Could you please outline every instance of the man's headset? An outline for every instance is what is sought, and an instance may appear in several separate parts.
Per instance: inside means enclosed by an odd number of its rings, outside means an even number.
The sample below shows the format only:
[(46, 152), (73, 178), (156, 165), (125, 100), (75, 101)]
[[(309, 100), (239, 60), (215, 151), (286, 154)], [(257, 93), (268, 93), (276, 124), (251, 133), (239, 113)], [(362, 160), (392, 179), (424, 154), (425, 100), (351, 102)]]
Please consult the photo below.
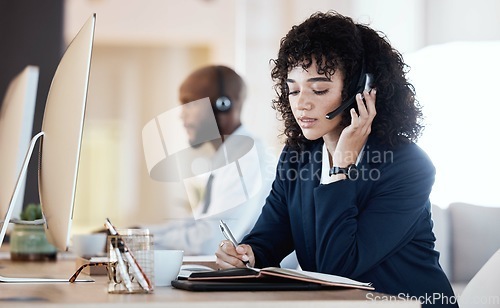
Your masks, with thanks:
[(229, 98), (225, 92), (223, 73), (223, 72), (220, 66), (216, 66), (216, 70), (218, 87), (218, 93), (219, 97), (216, 99), (215, 106), (215, 110), (221, 112), (226, 112), (230, 110), (232, 106), (232, 102)]
[(369, 73), (366, 73), (364, 59), (361, 66), (361, 70), (356, 87), (354, 92), (347, 100), (343, 101), (341, 105), (336, 109), (326, 115), (326, 118), (331, 120), (332, 119), (341, 113), (349, 107), (355, 102), (356, 95), (359, 93), (363, 93), (364, 90), (369, 91), (371, 90), (373, 81), (373, 75)]

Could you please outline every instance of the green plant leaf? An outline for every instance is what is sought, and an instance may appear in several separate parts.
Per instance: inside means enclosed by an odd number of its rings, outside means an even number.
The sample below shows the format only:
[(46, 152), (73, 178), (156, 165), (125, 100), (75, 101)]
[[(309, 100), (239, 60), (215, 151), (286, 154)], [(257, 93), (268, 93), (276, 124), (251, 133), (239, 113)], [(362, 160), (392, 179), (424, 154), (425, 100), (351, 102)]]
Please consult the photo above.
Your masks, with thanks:
[(40, 204), (29, 203), (20, 214), (20, 218), (23, 220), (31, 221), (43, 218), (42, 212)]

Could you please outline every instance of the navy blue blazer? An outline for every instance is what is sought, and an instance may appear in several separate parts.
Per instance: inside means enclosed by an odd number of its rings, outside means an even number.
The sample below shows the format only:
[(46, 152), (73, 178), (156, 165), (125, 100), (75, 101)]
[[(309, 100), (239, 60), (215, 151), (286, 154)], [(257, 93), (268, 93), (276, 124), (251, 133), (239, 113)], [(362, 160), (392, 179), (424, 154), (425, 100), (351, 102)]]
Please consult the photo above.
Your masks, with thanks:
[[(272, 190), (253, 229), (241, 242), (251, 245), (256, 258), (256, 267), (278, 266), (281, 260), (295, 249), (302, 270), (339, 275), (366, 282), (372, 282), (376, 291), (390, 294), (402, 299), (412, 297), (427, 305), (431, 295), (433, 303), (455, 302), (453, 291), (447, 278), (438, 263), (439, 253), (433, 249), (435, 239), (432, 229), (429, 195), (434, 181), (435, 169), (427, 155), (416, 145), (412, 143), (402, 145), (390, 150), (379, 145), (375, 138), (370, 137), (365, 147), (363, 156), (358, 165), (359, 174), (357, 180), (344, 180), (324, 185), (320, 184), (323, 140), (313, 142), (300, 152), (285, 147), (280, 157)], [(443, 299), (436, 302), (438, 295)]]

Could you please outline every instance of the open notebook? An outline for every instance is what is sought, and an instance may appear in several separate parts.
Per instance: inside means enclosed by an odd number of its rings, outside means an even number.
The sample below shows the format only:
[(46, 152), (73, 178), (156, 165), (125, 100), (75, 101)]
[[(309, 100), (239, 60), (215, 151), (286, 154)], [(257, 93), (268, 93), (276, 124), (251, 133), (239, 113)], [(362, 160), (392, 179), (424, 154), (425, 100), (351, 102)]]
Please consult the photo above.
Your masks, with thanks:
[(374, 290), (371, 283), (362, 282), (339, 276), (313, 272), (273, 267), (263, 268), (264, 269), (248, 268), (235, 268), (216, 271), (210, 271), (194, 272), (186, 276), (182, 277), (171, 283), (174, 287), (193, 291), (238, 290), (291, 290), (308, 289), (306, 290), (329, 288), (355, 288), (369, 290)]

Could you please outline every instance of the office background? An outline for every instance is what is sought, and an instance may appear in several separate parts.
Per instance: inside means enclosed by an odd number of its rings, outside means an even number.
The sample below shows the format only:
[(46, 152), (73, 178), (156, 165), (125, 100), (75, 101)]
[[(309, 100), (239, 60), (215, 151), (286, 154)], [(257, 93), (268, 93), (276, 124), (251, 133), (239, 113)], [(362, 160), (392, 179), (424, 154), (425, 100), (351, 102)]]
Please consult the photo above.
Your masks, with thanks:
[[(148, 175), (144, 159), (141, 136), (142, 128), (150, 119), (178, 105), (177, 90), (184, 77), (195, 68), (210, 63), (224, 64), (235, 68), (245, 79), (248, 85), (248, 96), (243, 112), (243, 121), (259, 137), (263, 139), (274, 153), (279, 153), (282, 146), (279, 136), (280, 125), (270, 104), (274, 94), (270, 77), (270, 59), (275, 58), (280, 40), (292, 26), (300, 22), (316, 11), (336, 10), (385, 33), (391, 42), (420, 74), (414, 75), (417, 94), (421, 85), (426, 96), (419, 97), (425, 111), (435, 115), (426, 119), (440, 122), (446, 130), (430, 123), (421, 142), (439, 169), (433, 201), (445, 207), (451, 201), (462, 201), (493, 206), (500, 205), (493, 174), (498, 174), (494, 160), (499, 129), (493, 125), (492, 117), (499, 112), (500, 100), (491, 87), (482, 91), (471, 89), (466, 78), (468, 67), (478, 67), (477, 60), (500, 45), (500, 2), (493, 0), (407, 0), (313, 0), (84, 0), (18, 1), (0, 0), (0, 37), (3, 45), (0, 51), (0, 93), (2, 97), (9, 80), (27, 64), (41, 65), (41, 73), (34, 130), (40, 130), (44, 102), (55, 67), (64, 49), (90, 15), (97, 12), (95, 41), (76, 201), (73, 232), (79, 233), (101, 228), (105, 217), (109, 217), (119, 226), (159, 222), (184, 216), (185, 193), (182, 183), (166, 183), (153, 181)], [(434, 73), (428, 63), (439, 63), (460, 51), (463, 56), (456, 59), (459, 73)], [(482, 77), (489, 82), (498, 76), (499, 63), (493, 61), (490, 67), (488, 59), (480, 63), (484, 73), (474, 73), (475, 86), (482, 86)], [(30, 166), (25, 203), (37, 200), (36, 166)], [(480, 182), (473, 174), (448, 172), (466, 166), (479, 167), (490, 163)], [(473, 106), (487, 114), (483, 120), (454, 111)], [(459, 91), (481, 92), (481, 95), (459, 95), (444, 104), (441, 94)], [(459, 82), (455, 86), (440, 87), (436, 76)], [(471, 142), (483, 135), (484, 146), (470, 151)], [(459, 127), (466, 127), (470, 135), (463, 136)], [(458, 135), (449, 142), (441, 142), (453, 134)], [(454, 118), (453, 126), (443, 118)], [(475, 48), (485, 42), (483, 50)], [(444, 109), (431, 109), (438, 104)], [(418, 65), (427, 66), (419, 71)], [(428, 46), (440, 46), (434, 50)]]

